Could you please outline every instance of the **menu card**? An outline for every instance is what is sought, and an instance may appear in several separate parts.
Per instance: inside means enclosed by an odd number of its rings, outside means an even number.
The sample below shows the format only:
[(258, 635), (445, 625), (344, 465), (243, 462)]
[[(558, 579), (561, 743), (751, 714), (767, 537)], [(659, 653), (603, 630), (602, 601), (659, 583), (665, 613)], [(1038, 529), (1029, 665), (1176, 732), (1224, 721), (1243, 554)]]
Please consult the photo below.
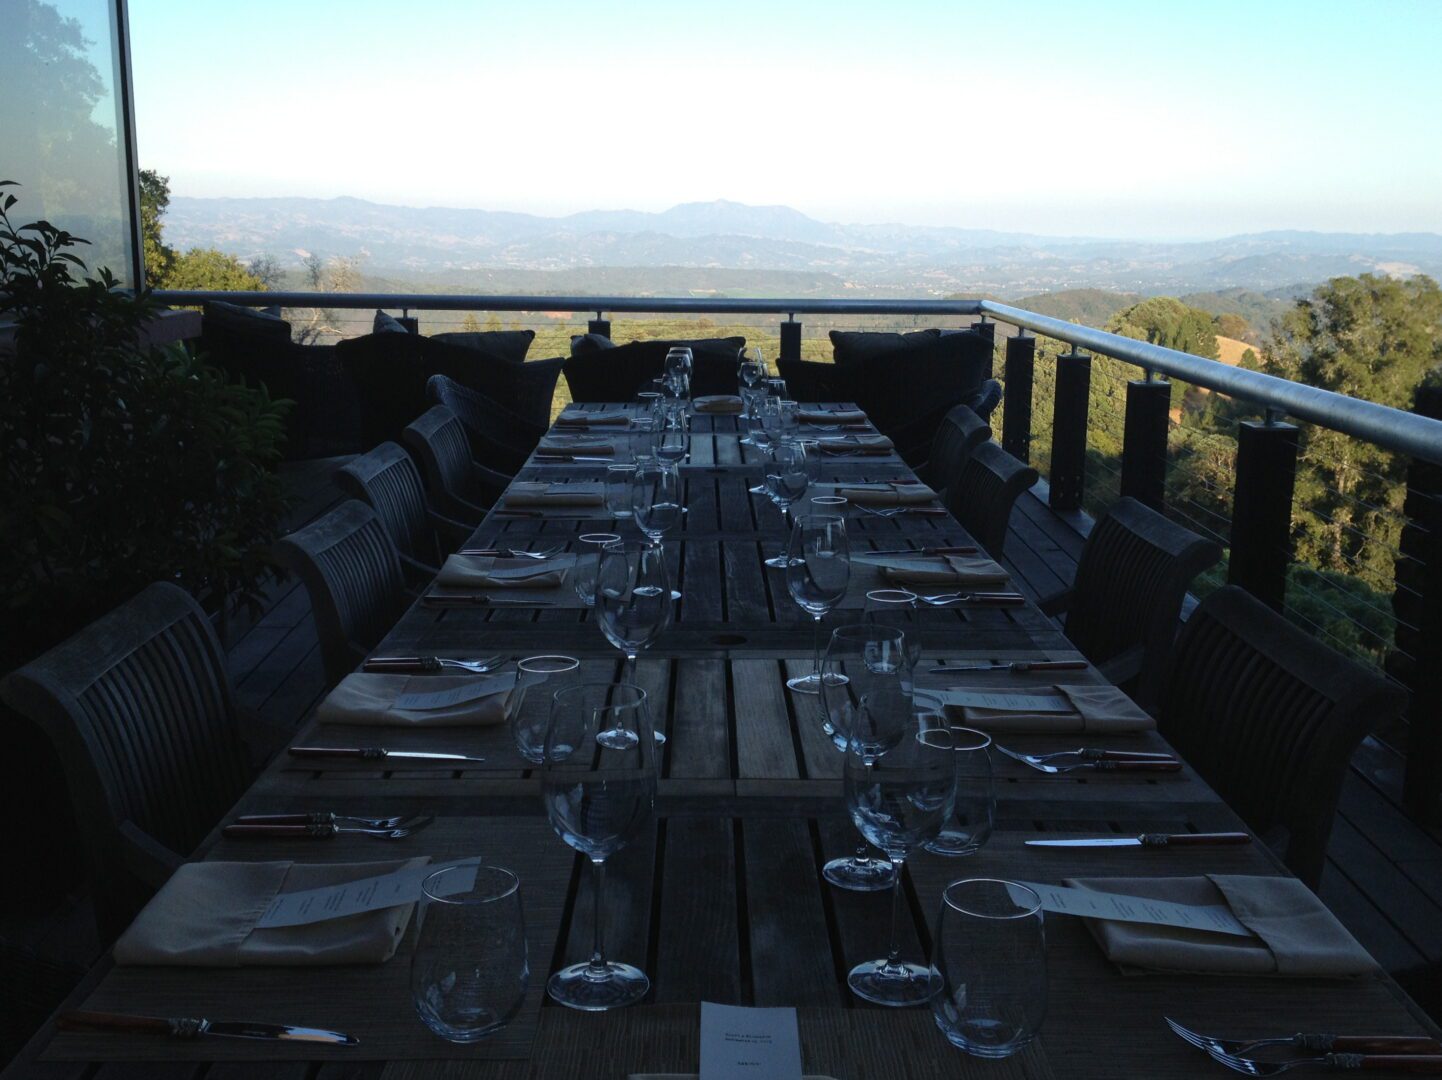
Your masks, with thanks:
[(271, 928), (311, 924), (417, 901), (422, 897), (422, 884), (428, 876), (447, 866), (468, 866), (471, 872), (455, 874), (446, 884), (446, 894), (468, 890), (474, 886), (475, 868), (481, 860), (477, 857), (439, 865), (426, 864), (332, 886), (277, 894), (256, 924), (256, 928)]
[[(1043, 910), (1090, 918), (1179, 927), (1244, 937), (1254, 936), (1225, 905), (1190, 905), (1122, 894), (1107, 893), (1089, 889), (1019, 882), (1035, 892), (1040, 899)], [(1029, 899), (1017, 889), (1009, 889), (1013, 902), (1027, 904)]]
[(802, 1066), (796, 1009), (792, 1008), (749, 1008), (701, 1002), (700, 1060), (700, 1080), (802, 1080)]

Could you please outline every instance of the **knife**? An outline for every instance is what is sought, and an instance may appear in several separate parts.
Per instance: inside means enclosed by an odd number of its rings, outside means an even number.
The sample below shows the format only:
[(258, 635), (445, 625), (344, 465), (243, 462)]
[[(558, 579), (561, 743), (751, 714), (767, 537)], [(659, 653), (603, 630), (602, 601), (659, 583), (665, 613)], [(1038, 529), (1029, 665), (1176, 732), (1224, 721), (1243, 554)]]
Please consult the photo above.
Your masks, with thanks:
[(427, 593), (422, 598), (423, 603), (429, 606), (445, 607), (450, 606), (460, 607), (469, 606), (521, 606), (525, 607), (540, 606), (554, 606), (554, 601), (516, 598), (494, 598), (487, 595), (475, 594), (443, 594)]
[(292, 746), (287, 749), (290, 756), (305, 758), (329, 758), (379, 760), (395, 759), (437, 761), (483, 762), (486, 758), (451, 753), (392, 750), (380, 747), (330, 747)]
[(933, 674), (948, 674), (958, 672), (999, 671), (1009, 671), (1019, 673), (1037, 671), (1083, 670), (1088, 667), (1088, 661), (1045, 661), (1039, 662), (1017, 661), (987, 664), (940, 666), (929, 669)]
[(1243, 832), (1221, 832), (1217, 833), (1184, 833), (1180, 834), (1148, 833), (1133, 837), (1118, 837), (1048, 840), (1025, 840), (1026, 846), (1055, 847), (1146, 847), (1150, 848), (1246, 844), (1251, 842), (1250, 834)]
[(202, 1018), (166, 1018), (83, 1011), (70, 1011), (59, 1014), (56, 1019), (57, 1029), (69, 1031), (105, 1031), (144, 1034), (157, 1034), (182, 1039), (210, 1036), (279, 1041), (294, 1041), (352, 1046), (360, 1043), (356, 1037), (339, 1032), (300, 1026), (242, 1021), (211, 1020)]
[(857, 551), (856, 555), (890, 555), (931, 556), (951, 554), (979, 554), (979, 549), (974, 546), (936, 546), (917, 549), (887, 549), (868, 551)]

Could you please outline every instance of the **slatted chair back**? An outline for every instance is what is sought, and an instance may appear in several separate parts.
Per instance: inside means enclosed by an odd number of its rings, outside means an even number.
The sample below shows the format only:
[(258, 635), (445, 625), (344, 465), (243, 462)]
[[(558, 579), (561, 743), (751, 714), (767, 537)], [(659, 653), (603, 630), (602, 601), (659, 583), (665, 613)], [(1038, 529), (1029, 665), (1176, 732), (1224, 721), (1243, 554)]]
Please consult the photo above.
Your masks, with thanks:
[(328, 682), (333, 685), (353, 670), (407, 609), (408, 599), (397, 551), (380, 519), (367, 504), (349, 499), (314, 522), (276, 542), (276, 557), (302, 580), (308, 591)]
[(476, 524), (485, 510), (471, 502), (473, 462), (469, 440), (461, 421), (450, 409), (439, 405), (433, 407), (408, 425), (402, 434), (405, 444), (421, 464), (426, 484), (434, 505), (445, 514), (460, 521)]
[(519, 470), (545, 433), (545, 428), (534, 425), (488, 396), (465, 386), (444, 375), (434, 375), (427, 382), (427, 396), (432, 403), (445, 406), (460, 420), (471, 445), (471, 457), (496, 470), (511, 474)]
[(951, 477), (957, 476), (976, 447), (991, 440), (991, 427), (965, 404), (955, 406), (948, 411), (937, 429), (931, 445), (925, 477), (934, 488), (944, 488)]
[(1097, 520), (1080, 557), (1067, 608), (1065, 634), (1093, 664), (1102, 664), (1132, 650), (1140, 651), (1140, 666), (1134, 693), (1144, 704), (1154, 699), (1179, 623), (1182, 602), (1194, 577), (1220, 560), (1222, 548), (1128, 496), (1119, 500)]
[(400, 554), (418, 564), (431, 567), (432, 575), (438, 569), (440, 552), (429, 516), (423, 483), (414, 462), (402, 447), (393, 442), (387, 442), (339, 467), (333, 476), (336, 484), (346, 495), (365, 503), (374, 511)]
[(250, 776), (224, 653), (206, 614), (185, 591), (169, 583), (156, 583), (63, 643), (7, 676), (0, 685), (0, 700), (44, 730), (62, 760), (77, 822), (97, 881), (97, 917), (104, 933), (122, 928), (149, 890), (138, 890), (131, 853), (160, 846), (178, 866), (243, 792)]
[(1338, 654), (1238, 587), (1227, 586), (1206, 597), (1188, 619), (1175, 643), (1157, 713), (1160, 732), (1259, 836), (1285, 836), (1283, 858), (1291, 871), (1314, 888), (1319, 878), (1341, 788), (1351, 756), (1372, 725), (1384, 725), (1400, 713), (1406, 697), (1400, 688)]
[(1002, 556), (1013, 506), (1020, 495), (1034, 486), (1038, 479), (1037, 471), (1014, 458), (994, 442), (985, 442), (973, 449), (958, 473), (947, 479), (944, 496), (946, 506), (987, 552), (998, 558)]

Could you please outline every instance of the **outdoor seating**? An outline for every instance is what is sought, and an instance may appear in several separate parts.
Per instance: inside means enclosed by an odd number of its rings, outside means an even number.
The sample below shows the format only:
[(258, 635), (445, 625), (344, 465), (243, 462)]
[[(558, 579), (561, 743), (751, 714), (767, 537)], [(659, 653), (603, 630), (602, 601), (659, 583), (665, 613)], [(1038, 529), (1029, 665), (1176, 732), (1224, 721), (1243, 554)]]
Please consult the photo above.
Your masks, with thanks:
[(1022, 493), (1034, 486), (1038, 479), (1037, 471), (1014, 458), (994, 442), (985, 442), (974, 448), (959, 472), (947, 479), (944, 501), (948, 509), (986, 551), (996, 558), (1002, 557), (1013, 506)]
[(432, 503), (438, 511), (446, 516), (473, 526), (477, 524), (510, 482), (510, 476), (482, 465), (473, 459), (471, 441), (465, 427), (454, 412), (437, 404), (407, 425), (402, 434), (403, 442), (420, 463)]
[(512, 475), (522, 466), (544, 434), (550, 422), (535, 424), (504, 406), (489, 395), (471, 389), (444, 375), (434, 375), (427, 383), (428, 398), (433, 404), (445, 406), (460, 420), (470, 440), (472, 455), (475, 460), (500, 473)]

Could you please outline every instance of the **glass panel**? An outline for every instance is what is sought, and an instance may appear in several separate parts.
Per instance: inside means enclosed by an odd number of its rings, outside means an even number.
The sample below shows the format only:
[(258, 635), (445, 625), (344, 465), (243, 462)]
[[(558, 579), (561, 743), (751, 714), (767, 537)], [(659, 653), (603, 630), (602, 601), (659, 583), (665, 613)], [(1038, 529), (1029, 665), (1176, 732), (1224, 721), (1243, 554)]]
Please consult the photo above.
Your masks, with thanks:
[(115, 0), (5, 0), (0, 9), (0, 140), (4, 144), (3, 177), (23, 185), (15, 192), (21, 201), (11, 212), (16, 225), (43, 218), (91, 242), (79, 252), (93, 274), (106, 265), (124, 286), (134, 285), (126, 138), (122, 111), (120, 43)]

